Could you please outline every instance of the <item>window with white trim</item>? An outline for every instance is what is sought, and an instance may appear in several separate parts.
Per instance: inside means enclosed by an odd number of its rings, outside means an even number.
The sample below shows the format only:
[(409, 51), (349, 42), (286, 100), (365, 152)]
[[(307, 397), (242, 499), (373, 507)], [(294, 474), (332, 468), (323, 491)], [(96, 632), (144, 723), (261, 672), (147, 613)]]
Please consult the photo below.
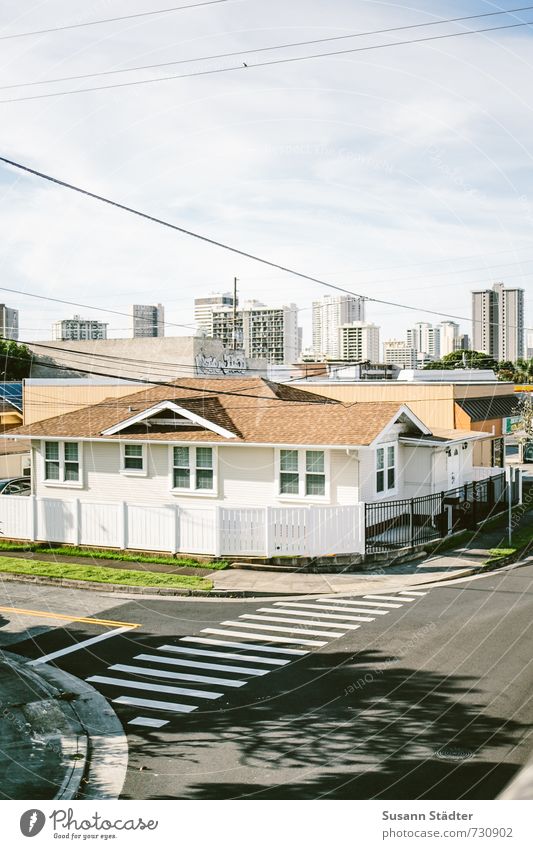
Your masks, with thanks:
[(66, 442), (62, 443), (47, 441), (44, 444), (44, 480), (48, 482), (67, 483), (79, 483), (81, 479), (80, 446), (78, 442)]
[(396, 489), (396, 444), (386, 444), (376, 448), (376, 490), (377, 494), (390, 492)]
[(141, 444), (125, 444), (123, 447), (123, 471), (140, 472), (144, 472), (144, 446)]
[(214, 450), (210, 447), (173, 446), (172, 486), (173, 490), (201, 491), (214, 492), (215, 485)]
[(327, 494), (326, 475), (326, 452), (319, 450), (293, 449), (279, 449), (279, 494), (283, 496), (308, 497), (324, 498)]

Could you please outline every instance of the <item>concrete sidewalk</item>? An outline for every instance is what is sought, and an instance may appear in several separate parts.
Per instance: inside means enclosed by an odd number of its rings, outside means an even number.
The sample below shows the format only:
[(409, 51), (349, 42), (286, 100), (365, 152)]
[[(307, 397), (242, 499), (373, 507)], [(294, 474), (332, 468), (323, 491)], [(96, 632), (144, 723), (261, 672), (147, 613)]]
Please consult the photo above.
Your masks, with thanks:
[(216, 591), (241, 591), (263, 593), (317, 594), (348, 593), (357, 594), (401, 590), (430, 582), (436, 582), (470, 575), (482, 570), (490, 555), (490, 550), (501, 545), (504, 531), (500, 528), (479, 533), (468, 544), (440, 553), (436, 553), (396, 565), (376, 567), (363, 572), (339, 573), (321, 573), (258, 571), (239, 569), (230, 569), (210, 574)]
[(91, 686), (60, 670), (43, 665), (33, 667), (23, 658), (1, 651), (0, 660), (0, 799), (96, 799), (117, 798), (122, 788), (127, 764), (127, 742), (117, 717), (104, 698)]

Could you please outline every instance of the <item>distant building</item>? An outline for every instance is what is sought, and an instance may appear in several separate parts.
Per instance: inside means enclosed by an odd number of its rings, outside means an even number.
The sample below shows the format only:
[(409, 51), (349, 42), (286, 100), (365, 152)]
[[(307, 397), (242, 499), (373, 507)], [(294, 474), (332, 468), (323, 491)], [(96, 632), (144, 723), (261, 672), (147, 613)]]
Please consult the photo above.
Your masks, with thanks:
[(368, 323), (361, 321), (354, 321), (353, 323), (341, 325), (339, 329), (339, 337), (340, 359), (355, 362), (362, 362), (367, 361), (373, 363), (379, 362), (380, 356), (380, 328), (374, 324)]
[(471, 345), (470, 336), (467, 334), (460, 334), (458, 342), (458, 350), (471, 350)]
[(426, 322), (418, 322), (411, 328), (407, 330), (407, 346), (415, 348), (418, 353), (426, 355), (431, 359), (438, 359), (441, 353), (440, 346), (440, 327), (434, 327), (430, 324)]
[(232, 293), (226, 293), (213, 293), (209, 296), (196, 298), (194, 301), (194, 319), (198, 330), (202, 331), (207, 337), (213, 337), (213, 311), (223, 307), (233, 307), (234, 301), (234, 297)]
[(130, 307), (130, 313), (132, 321), (132, 334), (133, 338), (163, 337), (165, 328), (164, 317), (164, 308), (161, 304), (153, 305), (143, 305), (135, 304)]
[(103, 340), (107, 339), (107, 330), (108, 324), (95, 320), (83, 319), (78, 315), (74, 315), (72, 319), (59, 320), (53, 324), (52, 337), (54, 341), (72, 341), (95, 340)]
[(528, 331), (526, 338), (526, 356), (529, 360), (533, 358), (533, 331)]
[(384, 360), (385, 364), (389, 364), (396, 365), (403, 369), (415, 369), (417, 366), (417, 352), (416, 348), (400, 340), (390, 340), (384, 343)]
[(347, 295), (335, 296), (326, 295), (320, 300), (312, 302), (312, 347), (315, 355), (321, 358), (334, 359), (341, 357), (339, 329), (343, 326), (357, 322), (365, 322), (365, 306), (364, 299)]
[(459, 324), (453, 321), (444, 321), (440, 323), (440, 358), (459, 349), (460, 345)]
[(301, 334), (298, 325), (298, 311), (295, 303), (277, 308), (269, 307), (258, 301), (245, 302), (236, 312), (234, 325), (234, 312), (231, 305), (212, 310), (212, 338), (221, 340), (228, 349), (235, 347), (243, 349), (246, 357), (257, 359), (266, 359), (269, 364), (295, 363), (300, 354)]
[(498, 360), (514, 361), (523, 356), (524, 348), (524, 290), (520, 288), (506, 288), (503, 283), (495, 283), (491, 289), (472, 291), (473, 349), (484, 353)]
[(18, 310), (7, 307), (5, 304), (0, 304), (0, 332), (3, 339), (18, 340), (19, 332), (19, 315)]

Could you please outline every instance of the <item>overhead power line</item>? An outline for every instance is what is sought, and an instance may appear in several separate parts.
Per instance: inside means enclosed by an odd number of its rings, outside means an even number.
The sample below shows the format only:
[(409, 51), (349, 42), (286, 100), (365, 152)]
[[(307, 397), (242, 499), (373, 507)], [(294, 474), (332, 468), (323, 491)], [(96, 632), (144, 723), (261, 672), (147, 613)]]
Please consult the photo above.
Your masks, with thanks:
[(489, 12), (473, 15), (444, 19), (369, 31), (360, 32), (337, 36), (294, 42), (288, 42), (257, 48), (208, 55), (159, 63), (140, 65), (119, 69), (114, 69), (89, 73), (10, 84), (0, 86), (0, 90), (51, 84), (134, 72), (144, 70), (149, 70), (197, 62), (251, 55), (276, 50), (336, 42), (344, 40), (411, 30), (477, 19), (516, 13), (533, 9), (533, 5), (505, 10)]
[(202, 2), (150, 11), (135, 13), (127, 15), (72, 24), (12, 34), (0, 35), (0, 40), (5, 40), (16, 39), (47, 34), (115, 22), (153, 16), (163, 15), (186, 10), (229, 2), (231, 0), (206, 0)]
[(248, 71), (252, 69), (305, 61), (316, 59), (357, 53), (409, 45), (433, 42), (439, 40), (513, 29), (532, 25), (533, 21), (529, 21), (475, 30), (467, 30), (456, 33), (442, 34), (420, 38), (374, 45), (300, 56), (274, 59), (250, 64), (243, 63), (225, 68), (212, 69), (125, 82), (43, 94), (25, 96), (0, 100), (0, 104), (52, 98), (77, 94), (143, 85), (179, 79), (207, 76), (236, 71)]
[[(343, 287), (291, 268), (243, 250), (144, 212), (60, 179), (36, 170), (13, 160), (0, 156), (0, 161), (14, 168), (37, 177), (51, 183), (91, 198), (112, 207), (193, 238), (205, 243), (286, 273), (299, 278), (357, 298), (364, 298), (367, 302), (377, 303), (418, 312), (464, 321), (472, 322), (471, 318), (445, 312), (378, 298), (349, 290)], [(0, 291), (7, 291), (16, 292), (17, 290), (0, 287)]]

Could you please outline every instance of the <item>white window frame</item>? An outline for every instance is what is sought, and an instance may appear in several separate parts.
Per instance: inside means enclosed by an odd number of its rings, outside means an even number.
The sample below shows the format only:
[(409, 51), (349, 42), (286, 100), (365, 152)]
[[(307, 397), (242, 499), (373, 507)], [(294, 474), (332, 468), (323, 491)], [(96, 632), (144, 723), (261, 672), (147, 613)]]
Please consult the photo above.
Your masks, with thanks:
[[(275, 448), (275, 476), (276, 498), (281, 501), (299, 501), (323, 503), (330, 501), (330, 451), (319, 447), (307, 446), (302, 448), (293, 446)], [(320, 451), (324, 456), (324, 466), (325, 488), (324, 495), (306, 495), (306, 451)], [(281, 451), (285, 450), (293, 450), (298, 452), (298, 472), (299, 480), (298, 493), (281, 493)]]
[[(175, 443), (169, 446), (169, 488), (172, 495), (178, 496), (207, 497), (209, 498), (218, 497), (218, 451), (217, 446), (186, 443)], [(196, 473), (197, 469), (196, 450), (202, 448), (209, 448), (212, 452), (212, 461), (213, 485), (211, 489), (196, 489)], [(185, 448), (189, 449), (189, 466), (190, 476), (188, 488), (181, 488), (174, 487), (174, 448)]]
[[(75, 439), (67, 439), (62, 441), (55, 439), (47, 439), (41, 441), (42, 467), (42, 481), (45, 486), (54, 487), (82, 489), (84, 486), (83, 447), (83, 443)], [(78, 480), (65, 480), (65, 462), (75, 462), (73, 461), (65, 461), (65, 443), (72, 444), (76, 444), (78, 448), (78, 467), (79, 473)], [(46, 476), (46, 444), (53, 444), (58, 445), (58, 451), (59, 475), (59, 479), (48, 479)]]
[[(377, 498), (382, 498), (397, 494), (398, 490), (398, 442), (384, 442), (376, 444), (374, 455), (374, 490)], [(384, 490), (378, 491), (377, 479), (378, 471), (383, 471), (384, 479)], [(383, 470), (378, 470), (378, 450), (384, 449), (384, 465)], [(388, 470), (394, 467), (394, 487), (388, 487)], [(392, 467), (388, 465), (388, 448), (394, 448), (394, 464)]]
[[(147, 444), (135, 441), (127, 442), (120, 442), (120, 473), (126, 476), (142, 477), (146, 477), (148, 473), (148, 467), (146, 445)], [(137, 469), (127, 468), (125, 463), (126, 459), (126, 447), (133, 446), (140, 446), (142, 450), (141, 459), (142, 457), (142, 469)]]

